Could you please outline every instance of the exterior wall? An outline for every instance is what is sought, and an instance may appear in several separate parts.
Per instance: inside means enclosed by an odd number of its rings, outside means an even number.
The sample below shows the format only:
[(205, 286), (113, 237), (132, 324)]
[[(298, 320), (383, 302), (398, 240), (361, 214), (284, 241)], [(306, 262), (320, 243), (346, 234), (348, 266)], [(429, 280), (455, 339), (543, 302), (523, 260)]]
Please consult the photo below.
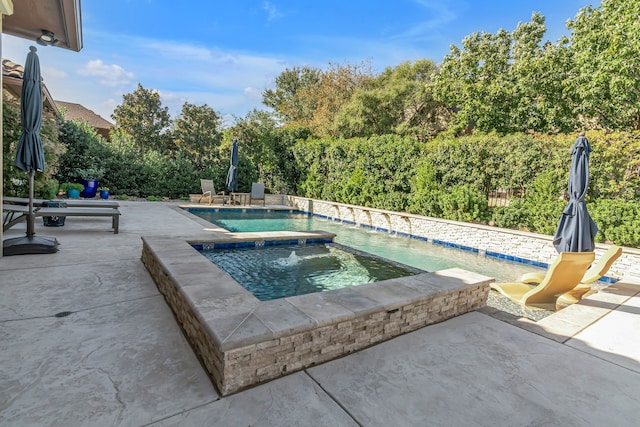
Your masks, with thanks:
[[(556, 258), (557, 253), (552, 243), (552, 236), (523, 232), (484, 225), (459, 222), (364, 207), (310, 199), (293, 196), (287, 196), (286, 204), (300, 210), (339, 221), (348, 221), (364, 227), (386, 230), (392, 233), (405, 234), (437, 243), (443, 242), (476, 250), (481, 254), (502, 257), (514, 257), (518, 260), (549, 264)], [(613, 264), (607, 276), (619, 279), (628, 274), (640, 274), (640, 250), (632, 248), (623, 248), (623, 255)], [(597, 244), (596, 249), (596, 259), (608, 249), (608, 245)]]

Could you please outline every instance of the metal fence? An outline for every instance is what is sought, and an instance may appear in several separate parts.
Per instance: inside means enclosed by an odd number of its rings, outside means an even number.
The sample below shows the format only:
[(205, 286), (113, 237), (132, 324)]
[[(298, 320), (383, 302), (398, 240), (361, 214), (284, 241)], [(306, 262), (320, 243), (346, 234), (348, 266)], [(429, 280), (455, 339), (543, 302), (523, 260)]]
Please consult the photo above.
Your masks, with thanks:
[(512, 198), (519, 198), (523, 196), (522, 192), (521, 190), (505, 189), (497, 189), (490, 192), (488, 198), (488, 207), (505, 206), (509, 206)]

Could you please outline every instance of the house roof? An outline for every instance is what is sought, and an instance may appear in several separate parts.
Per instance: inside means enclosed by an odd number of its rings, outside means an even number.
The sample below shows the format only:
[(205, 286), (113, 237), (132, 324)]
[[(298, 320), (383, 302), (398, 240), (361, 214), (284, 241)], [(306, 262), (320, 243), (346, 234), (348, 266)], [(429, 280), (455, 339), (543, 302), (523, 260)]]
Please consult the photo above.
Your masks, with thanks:
[(5, 14), (2, 18), (2, 32), (11, 35), (35, 41), (41, 35), (43, 30), (52, 31), (57, 41), (55, 46), (79, 52), (83, 47), (81, 13), (81, 7), (80, 0), (24, 0), (9, 2), (2, 0), (0, 6)]
[[(21, 99), (21, 92), (24, 70), (23, 66), (7, 59), (2, 59), (2, 87), (17, 99)], [(43, 100), (44, 106), (55, 112), (56, 114), (60, 114), (58, 108), (55, 103), (45, 84), (42, 82), (43, 96)]]
[[(69, 120), (81, 120), (86, 122), (95, 129), (103, 129), (108, 132), (115, 125), (91, 110), (79, 104), (75, 103), (60, 101), (54, 101), (45, 84), (42, 82), (43, 94), (43, 104), (58, 115), (62, 114), (59, 109), (64, 108), (66, 111), (65, 118)], [(23, 66), (7, 59), (2, 59), (2, 73), (3, 77), (2, 82), (3, 88), (17, 99), (20, 99), (24, 70)]]
[(114, 124), (113, 124), (91, 110), (79, 104), (75, 103), (61, 101), (55, 100), (58, 109), (66, 109), (65, 119), (70, 120), (81, 120), (86, 122), (95, 129), (110, 129), (114, 127)]

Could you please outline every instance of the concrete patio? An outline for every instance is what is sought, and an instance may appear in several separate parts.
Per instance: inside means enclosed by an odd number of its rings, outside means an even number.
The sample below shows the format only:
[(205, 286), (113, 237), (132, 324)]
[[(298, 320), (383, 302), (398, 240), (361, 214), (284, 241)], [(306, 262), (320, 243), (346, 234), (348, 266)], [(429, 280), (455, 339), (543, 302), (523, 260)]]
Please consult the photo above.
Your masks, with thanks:
[[(537, 322), (518, 319), (488, 307), (390, 340), (359, 352), (287, 376), (232, 395), (221, 398), (179, 328), (172, 313), (141, 261), (142, 235), (173, 237), (215, 232), (174, 210), (177, 203), (121, 201), (120, 233), (112, 234), (110, 218), (67, 218), (64, 228), (36, 226), (37, 234), (57, 237), (61, 245), (58, 254), (0, 257), (0, 426), (460, 426), (464, 425), (503, 426), (563, 425), (568, 426), (637, 426), (640, 401), (640, 281), (631, 276), (578, 304)], [(21, 236), (25, 231), (23, 223), (5, 232), (5, 238)]]

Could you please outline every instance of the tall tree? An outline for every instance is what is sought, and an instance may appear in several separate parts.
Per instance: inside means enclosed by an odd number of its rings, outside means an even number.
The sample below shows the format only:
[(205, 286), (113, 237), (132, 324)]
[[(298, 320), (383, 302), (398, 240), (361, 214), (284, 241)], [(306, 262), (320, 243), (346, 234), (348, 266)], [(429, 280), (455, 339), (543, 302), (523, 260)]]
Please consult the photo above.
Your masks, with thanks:
[(572, 130), (576, 123), (576, 115), (573, 111), (575, 99), (569, 82), (573, 68), (571, 64), (571, 52), (565, 37), (556, 44), (542, 42), (546, 30), (545, 19), (540, 13), (533, 13), (530, 22), (520, 23), (512, 33), (500, 29), (496, 34), (484, 33), (474, 33), (464, 39), (461, 48), (453, 46), (445, 58), (435, 79), (436, 99), (445, 103), (456, 116), (449, 127), (457, 133), (474, 129), (486, 132), (494, 131), (505, 133), (523, 131), (552, 132)]
[(571, 40), (574, 56), (574, 72), (576, 76), (573, 84), (580, 98), (579, 112), (585, 120), (585, 127), (599, 127), (610, 130), (640, 129), (640, 37), (640, 0), (603, 0), (599, 8), (588, 6), (580, 10), (574, 20), (568, 21), (568, 27), (573, 30)]
[(426, 140), (436, 135), (445, 127), (444, 112), (440, 103), (433, 99), (433, 86), (429, 84), (436, 71), (436, 65), (431, 60), (418, 60), (412, 64), (408, 62), (403, 63), (394, 68), (389, 67), (381, 75), (370, 79), (357, 89), (348, 103), (344, 105), (336, 116), (334, 124), (337, 135), (347, 138), (360, 136), (365, 137), (386, 134), (410, 135), (422, 140)]
[(546, 31), (545, 19), (540, 13), (534, 13), (530, 22), (520, 23), (512, 33), (512, 41), (510, 72), (514, 84), (511, 94), (513, 101), (510, 116), (510, 131), (563, 132), (573, 131), (576, 124), (576, 116), (573, 112), (574, 102), (568, 82), (572, 71), (570, 51), (567, 38), (563, 37), (555, 44), (548, 42), (543, 43), (543, 38)]
[[(240, 174), (241, 179), (244, 175), (264, 182), (267, 188), (272, 191), (295, 192), (299, 179), (299, 172), (292, 151), (292, 147), (298, 140), (307, 138), (310, 134), (309, 128), (292, 126), (278, 127), (275, 119), (266, 111), (253, 110), (243, 118), (238, 120), (233, 126), (225, 131), (224, 139), (226, 144), (230, 146), (232, 140), (236, 138), (239, 142), (239, 151), (246, 173)], [(252, 167), (255, 171), (248, 171), (246, 167)]]
[(313, 99), (301, 96), (304, 93), (312, 92), (320, 85), (320, 70), (307, 66), (289, 69), (285, 69), (275, 80), (275, 89), (268, 89), (263, 92), (263, 104), (273, 109), (280, 120), (285, 124), (307, 126), (310, 122), (313, 116), (316, 106)]
[(333, 135), (333, 123), (336, 115), (339, 111), (351, 98), (356, 89), (362, 86), (363, 82), (373, 75), (367, 65), (338, 65), (330, 64), (326, 70), (321, 70), (309, 67), (287, 69), (276, 78), (276, 88), (265, 90), (263, 94), (263, 103), (267, 106), (273, 108), (277, 116), (285, 126), (306, 127), (319, 135)]
[(305, 88), (301, 94), (302, 98), (315, 107), (311, 121), (306, 125), (318, 136), (336, 136), (333, 127), (336, 116), (342, 107), (350, 101), (354, 93), (371, 79), (373, 75), (368, 64), (355, 65), (351, 64), (340, 65), (330, 64), (328, 68), (321, 73), (319, 85), (315, 88)]
[(157, 90), (146, 89), (139, 83), (137, 88), (133, 93), (123, 94), (123, 103), (117, 106), (111, 116), (116, 122), (117, 128), (121, 129), (132, 135), (137, 145), (146, 150), (150, 149), (165, 152), (170, 148), (167, 131), (171, 123), (169, 112), (167, 107), (163, 107)]
[(468, 132), (475, 128), (482, 131), (496, 130), (502, 132), (509, 130), (510, 120), (509, 115), (512, 99), (510, 92), (513, 85), (509, 71), (510, 62), (511, 34), (501, 29), (495, 34), (480, 32), (473, 33), (463, 39), (461, 48), (452, 45), (449, 53), (445, 56), (435, 80), (437, 88), (436, 99), (446, 104), (456, 115), (451, 127), (457, 132)]
[(181, 113), (173, 122), (172, 133), (175, 149), (188, 157), (195, 165), (203, 165), (209, 162), (214, 158), (217, 158), (217, 151), (222, 141), (222, 134), (221, 129), (222, 121), (219, 114), (206, 104), (199, 106), (185, 102), (182, 107)]

